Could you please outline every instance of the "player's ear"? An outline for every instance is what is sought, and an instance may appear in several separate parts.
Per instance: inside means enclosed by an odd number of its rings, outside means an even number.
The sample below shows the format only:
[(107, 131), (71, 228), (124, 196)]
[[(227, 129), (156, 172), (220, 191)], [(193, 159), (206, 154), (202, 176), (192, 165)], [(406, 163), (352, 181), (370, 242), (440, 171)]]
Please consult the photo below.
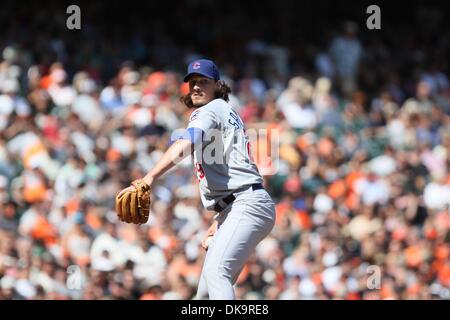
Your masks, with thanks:
[(229, 100), (229, 95), (231, 91), (230, 87), (226, 84), (224, 80), (218, 80), (216, 83), (216, 94), (217, 98), (221, 98), (228, 102)]
[(219, 80), (215, 82), (215, 87), (217, 92), (220, 92), (223, 86), (224, 82), (223, 80)]
[(215, 88), (214, 92), (215, 98), (220, 98), (220, 91), (221, 85), (220, 80), (216, 81), (215, 82)]

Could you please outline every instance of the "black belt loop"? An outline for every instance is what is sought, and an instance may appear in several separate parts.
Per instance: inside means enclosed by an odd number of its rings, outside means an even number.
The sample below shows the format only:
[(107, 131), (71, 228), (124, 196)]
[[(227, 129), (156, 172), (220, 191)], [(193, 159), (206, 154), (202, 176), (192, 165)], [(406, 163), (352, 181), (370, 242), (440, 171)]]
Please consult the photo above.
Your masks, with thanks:
[[(220, 200), (215, 204), (214, 209), (214, 211), (219, 212), (223, 211), (225, 208), (227, 206), (235, 200), (237, 198), (233, 195), (235, 194), (231, 194)], [(257, 184), (252, 184), (251, 187), (253, 191), (264, 189), (263, 185), (260, 183), (255, 183)], [(222, 201), (224, 204), (222, 207), (220, 204)]]
[(264, 189), (263, 185), (260, 183), (255, 183), (257, 184), (252, 184), (251, 186), (254, 192), (255, 191), (260, 189)]
[[(214, 211), (219, 212), (220, 212), (225, 209), (226, 205), (227, 206), (235, 200), (235, 196), (232, 194), (229, 195), (222, 199), (217, 202), (214, 207)], [(220, 202), (223, 202), (224, 204), (224, 206), (222, 206), (221, 207)]]

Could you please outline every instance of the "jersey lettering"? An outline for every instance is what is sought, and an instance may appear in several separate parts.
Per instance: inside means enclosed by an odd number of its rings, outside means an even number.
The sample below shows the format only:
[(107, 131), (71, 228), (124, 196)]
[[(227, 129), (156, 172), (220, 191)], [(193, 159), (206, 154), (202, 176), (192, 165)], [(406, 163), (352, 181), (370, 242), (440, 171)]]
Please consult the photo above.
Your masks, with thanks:
[(239, 128), (244, 128), (244, 125), (242, 121), (238, 115), (236, 114), (234, 110), (228, 114), (233, 118), (228, 120), (228, 122), (236, 128), (236, 130), (241, 129)]
[(263, 180), (252, 157), (257, 153), (252, 152), (253, 143), (253, 139), (249, 139), (250, 135), (245, 129), (245, 125), (238, 113), (231, 108), (231, 106), (221, 99), (216, 99), (208, 104), (193, 112), (190, 118), (190, 122), (187, 128), (198, 128), (203, 130), (205, 135), (204, 139), (205, 145), (201, 148), (194, 149), (193, 159), (194, 174), (198, 180), (202, 203), (209, 210), (213, 210), (216, 202), (220, 199), (246, 184), (258, 183)]

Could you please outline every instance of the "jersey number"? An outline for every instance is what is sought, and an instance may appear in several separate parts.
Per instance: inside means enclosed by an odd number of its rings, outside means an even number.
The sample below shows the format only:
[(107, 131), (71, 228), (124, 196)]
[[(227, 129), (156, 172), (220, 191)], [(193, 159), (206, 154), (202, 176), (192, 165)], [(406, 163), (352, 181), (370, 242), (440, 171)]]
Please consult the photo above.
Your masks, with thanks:
[[(251, 162), (255, 162), (254, 161), (251, 151), (251, 147), (249, 139), (247, 142), (247, 155)], [(248, 140), (248, 137), (247, 138)]]
[(205, 175), (204, 171), (200, 163), (197, 162), (196, 161), (195, 166), (197, 173), (198, 180), (204, 179)]

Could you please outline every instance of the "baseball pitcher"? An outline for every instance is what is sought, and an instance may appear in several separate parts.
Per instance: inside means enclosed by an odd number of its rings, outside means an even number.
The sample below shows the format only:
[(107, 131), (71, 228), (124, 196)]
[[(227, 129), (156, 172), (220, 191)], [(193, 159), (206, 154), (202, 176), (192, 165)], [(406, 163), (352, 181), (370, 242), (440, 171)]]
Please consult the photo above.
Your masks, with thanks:
[(206, 209), (217, 212), (213, 223), (207, 232), (202, 242), (202, 247), (207, 251), (201, 275), (196, 298), (223, 299), (235, 299), (234, 284), (244, 265), (257, 244), (271, 232), (275, 221), (275, 211), (273, 201), (262, 185), (262, 178), (250, 156), (250, 148), (244, 125), (238, 114), (234, 111), (228, 102), (228, 96), (230, 89), (220, 77), (218, 69), (214, 62), (204, 59), (191, 62), (184, 80), (189, 83), (189, 93), (180, 99), (189, 108), (195, 108), (190, 117), (186, 131), (176, 139), (157, 164), (141, 179), (132, 182), (132, 185), (119, 192), (116, 197), (116, 209), (119, 219), (126, 222), (140, 224), (148, 221), (150, 205), (150, 193), (153, 185), (160, 176), (189, 154), (193, 155), (195, 169), (199, 182), (202, 202)]

